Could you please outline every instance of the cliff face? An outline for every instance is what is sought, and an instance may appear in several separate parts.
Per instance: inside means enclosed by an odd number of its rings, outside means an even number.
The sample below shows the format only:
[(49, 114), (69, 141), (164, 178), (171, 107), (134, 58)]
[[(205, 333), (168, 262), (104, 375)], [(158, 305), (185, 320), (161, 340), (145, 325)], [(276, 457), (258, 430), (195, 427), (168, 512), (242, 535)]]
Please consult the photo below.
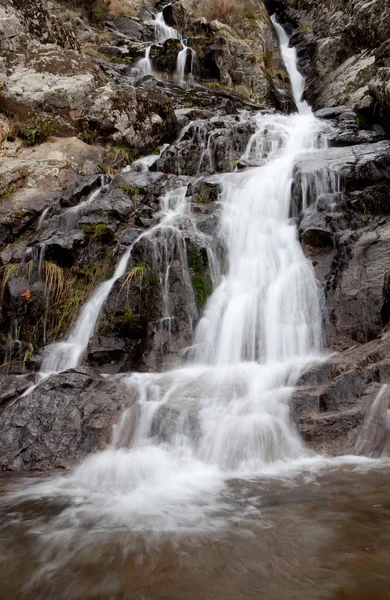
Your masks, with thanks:
[(371, 124), (381, 124), (388, 132), (390, 127), (390, 5), (384, 0), (355, 0), (343, 1), (327, 0), (320, 2), (309, 0), (288, 0), (284, 2), (270, 2), (271, 10), (274, 9), (293, 31), (292, 45), (296, 45), (302, 68), (307, 77), (306, 97), (314, 107), (321, 108), (345, 105), (357, 111), (359, 115)]
[[(106, 443), (112, 425), (124, 407), (135, 401), (100, 375), (164, 369), (190, 344), (193, 328), (214, 285), (210, 249), (224, 266), (224, 248), (218, 245), (220, 173), (257, 166), (244, 152), (255, 129), (254, 116), (258, 110), (289, 112), (294, 109), (291, 87), (264, 2), (237, 1), (229, 14), (213, 14), (207, 1), (176, 1), (167, 6), (135, 0), (90, 3), (65, 1), (54, 4), (32, 0), (0, 0), (0, 82), (0, 198), (1, 324), (0, 439), (2, 468), (12, 470), (66, 468)], [(329, 148), (297, 162), (293, 183), (293, 216), (298, 218), (301, 241), (325, 293), (324, 326), (327, 347), (347, 352), (305, 375), (292, 402), (293, 415), (305, 440), (314, 447), (336, 453), (350, 450), (379, 384), (390, 381), (386, 355), (390, 306), (390, 215), (389, 70), (389, 6), (381, 2), (329, 2), (301, 1), (271, 2), (267, 8), (291, 29), (307, 84), (305, 94), (327, 126)], [(115, 281), (83, 357), (83, 366), (48, 379), (28, 396), (20, 398), (35, 379), (45, 345), (65, 339), (87, 299), (98, 285), (112, 277), (119, 258), (137, 241), (125, 273)], [(162, 216), (182, 201), (187, 207), (168, 231), (157, 228)], [(161, 10), (164, 26), (174, 28), (168, 35), (152, 19)], [(184, 55), (180, 35), (190, 49)]]

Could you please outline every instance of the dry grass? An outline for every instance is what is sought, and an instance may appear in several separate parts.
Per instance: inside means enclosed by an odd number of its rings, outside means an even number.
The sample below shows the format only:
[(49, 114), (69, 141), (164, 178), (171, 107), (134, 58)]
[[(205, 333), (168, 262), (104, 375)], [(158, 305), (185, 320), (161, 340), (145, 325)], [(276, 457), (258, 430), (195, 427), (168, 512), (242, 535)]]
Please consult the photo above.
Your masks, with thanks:
[[(41, 280), (44, 288), (45, 310), (36, 324), (37, 331), (40, 327), (45, 342), (67, 332), (74, 323), (78, 315), (79, 309), (84, 303), (89, 295), (104, 278), (108, 270), (108, 263), (104, 261), (88, 268), (66, 270), (51, 261), (44, 261), (42, 265)], [(0, 314), (3, 306), (5, 289), (10, 279), (14, 277), (23, 277), (31, 281), (33, 270), (33, 261), (16, 264), (10, 263), (0, 268)]]
[(233, 27), (240, 25), (243, 19), (254, 19), (257, 15), (256, 9), (250, 0), (201, 0), (196, 5), (194, 9), (195, 15), (200, 17), (204, 17), (209, 21), (217, 20)]
[(117, 18), (121, 16), (121, 15), (134, 17), (137, 16), (136, 4), (130, 0), (108, 0), (108, 13), (111, 18)]

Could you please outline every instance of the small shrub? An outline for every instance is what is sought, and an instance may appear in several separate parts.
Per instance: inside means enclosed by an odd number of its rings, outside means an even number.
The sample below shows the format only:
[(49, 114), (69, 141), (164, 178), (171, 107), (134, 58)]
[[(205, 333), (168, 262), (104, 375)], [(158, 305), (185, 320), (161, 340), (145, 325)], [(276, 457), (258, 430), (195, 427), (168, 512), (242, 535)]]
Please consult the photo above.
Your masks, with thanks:
[(97, 136), (98, 138), (97, 132), (91, 129), (89, 124), (87, 121), (83, 121), (81, 126), (81, 130), (77, 136), (77, 137), (83, 141), (88, 144), (94, 144), (97, 140)]
[(21, 138), (26, 146), (33, 146), (44, 142), (54, 133), (56, 126), (54, 119), (42, 116), (36, 110), (30, 110), (27, 122), (23, 122), (17, 121), (13, 124), (12, 133), (13, 136), (17, 136)]

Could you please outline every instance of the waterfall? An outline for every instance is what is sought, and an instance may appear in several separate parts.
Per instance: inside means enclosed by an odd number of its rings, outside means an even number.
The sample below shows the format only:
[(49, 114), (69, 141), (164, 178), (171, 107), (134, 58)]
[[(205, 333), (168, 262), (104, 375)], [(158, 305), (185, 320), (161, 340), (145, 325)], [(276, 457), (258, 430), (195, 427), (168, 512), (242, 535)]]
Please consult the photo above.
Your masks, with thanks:
[[(181, 40), (182, 45), (182, 49), (179, 53), (177, 59), (176, 74), (178, 78), (180, 85), (184, 87), (186, 84), (186, 74), (187, 66), (189, 63), (188, 82), (191, 85), (193, 82), (193, 66), (196, 54), (194, 50), (190, 48)], [(190, 53), (190, 58), (187, 57)]]
[(162, 43), (168, 39), (180, 39), (180, 34), (173, 28), (167, 25), (164, 18), (163, 12), (159, 12), (155, 17), (155, 38), (157, 43)]
[(132, 69), (132, 73), (136, 80), (140, 79), (147, 75), (153, 75), (153, 68), (150, 56), (152, 46), (150, 45), (145, 49), (145, 53), (143, 58), (138, 61)]
[(75, 227), (79, 221), (82, 214), (85, 208), (89, 206), (99, 198), (103, 190), (107, 187), (111, 180), (111, 176), (103, 175), (99, 179), (99, 187), (90, 193), (86, 199), (78, 204), (67, 209), (61, 216), (61, 229), (67, 232), (71, 231)]
[[(176, 74), (180, 85), (184, 87), (187, 83), (191, 85), (193, 82), (193, 66), (196, 54), (197, 53), (186, 45), (182, 37), (178, 31), (172, 27), (168, 26), (165, 21), (163, 12), (159, 12), (155, 16), (153, 21), (155, 30), (155, 40), (157, 44), (162, 44), (169, 39), (177, 39), (181, 41), (182, 49), (178, 54), (176, 68)], [(140, 79), (144, 76), (153, 74), (153, 68), (150, 56), (152, 44), (145, 49), (145, 56), (136, 63), (132, 70), (133, 75), (136, 81)], [(187, 66), (188, 64), (188, 73), (187, 82), (186, 82)], [(190, 55), (190, 60), (188, 57), (188, 52)]]
[(307, 114), (311, 112), (311, 108), (306, 101), (302, 101), (302, 97), (304, 92), (305, 82), (303, 77), (299, 71), (297, 65), (297, 60), (296, 49), (293, 47), (289, 47), (289, 37), (281, 25), (277, 21), (275, 15), (271, 16), (271, 20), (276, 30), (280, 45), (281, 53), (290, 77), (294, 99), (299, 112), (303, 114)]
[(107, 281), (100, 284), (96, 289), (81, 311), (76, 323), (66, 341), (53, 344), (47, 347), (40, 371), (41, 376), (46, 377), (51, 374), (61, 372), (78, 366), (80, 360), (87, 347), (89, 340), (93, 333), (103, 305), (112, 289), (114, 284), (126, 271), (127, 266), (131, 251), (131, 247), (129, 247), (120, 260), (112, 277)]
[[(137, 402), (124, 413), (108, 449), (87, 459), (68, 476), (50, 481), (45, 493), (66, 493), (77, 498), (77, 510), (64, 512), (62, 526), (75, 516), (74, 528), (83, 518), (106, 523), (111, 527), (125, 523), (136, 531), (167, 531), (203, 527), (227, 479), (245, 477), (276, 470), (285, 464), (309, 455), (290, 421), (289, 399), (302, 369), (319, 358), (321, 350), (321, 325), (320, 294), (311, 263), (305, 257), (299, 243), (295, 222), (289, 218), (294, 162), (306, 152), (314, 151), (321, 144), (323, 125), (301, 101), (302, 81), (291, 57), (286, 62), (299, 112), (291, 116), (258, 114), (255, 119), (256, 130), (244, 155), (254, 157), (259, 167), (220, 176), (222, 216), (218, 235), (226, 251), (224, 276), (214, 278), (215, 287), (194, 334), (193, 344), (188, 353), (189, 359), (174, 370), (162, 373), (134, 373), (121, 376), (123, 383), (137, 395)], [(131, 247), (121, 259), (111, 280), (100, 285), (84, 307), (67, 341), (50, 347), (42, 366), (42, 372), (56, 372), (77, 365), (93, 331), (101, 308), (115, 281), (125, 272)], [(191, 219), (184, 189), (166, 195), (162, 202), (160, 223), (141, 235), (157, 248), (168, 253), (169, 240), (162, 233), (174, 230), (178, 244), (181, 234), (177, 224), (183, 218)], [(170, 318), (169, 301), (166, 297), (165, 315)]]

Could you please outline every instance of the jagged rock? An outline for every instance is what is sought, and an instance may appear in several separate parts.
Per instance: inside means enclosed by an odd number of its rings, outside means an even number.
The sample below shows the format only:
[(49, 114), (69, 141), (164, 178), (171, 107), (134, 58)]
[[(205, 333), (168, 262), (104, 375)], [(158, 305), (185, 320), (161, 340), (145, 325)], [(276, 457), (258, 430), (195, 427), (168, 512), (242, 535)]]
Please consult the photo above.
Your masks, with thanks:
[[(0, 211), (0, 225), (2, 232), (0, 239), (0, 248), (9, 243), (29, 229), (42, 213), (45, 208), (54, 207), (58, 202), (59, 194), (64, 204), (69, 201), (69, 196), (74, 194), (75, 200), (80, 197), (84, 184), (79, 183), (85, 179), (83, 175), (87, 172), (99, 172), (106, 153), (103, 148), (89, 145), (76, 138), (59, 139), (55, 138), (35, 148), (22, 150), (16, 158), (6, 158), (1, 162), (0, 171), (0, 195), (2, 199)], [(96, 181), (96, 176), (91, 179)], [(81, 190), (76, 188), (81, 185)]]
[(251, 136), (255, 130), (255, 126), (250, 122), (241, 123), (239, 118), (236, 120), (229, 117), (209, 122), (205, 121), (195, 121), (184, 131), (178, 142), (167, 148), (151, 168), (162, 172), (194, 176), (200, 173), (228, 172), (233, 169), (244, 152)]
[(333, 247), (333, 233), (330, 226), (327, 222), (324, 214), (316, 211), (311, 211), (304, 215), (299, 227), (300, 235), (302, 242), (316, 248), (329, 247)]
[(315, 113), (318, 118), (325, 119), (331, 121), (332, 126), (327, 135), (327, 139), (330, 146), (347, 146), (372, 143), (385, 139), (385, 131), (379, 127), (375, 128), (367, 129), (367, 125), (360, 116), (356, 112), (345, 106), (338, 106), (333, 108), (323, 108)]
[[(18, 471), (67, 469), (81, 461), (88, 454), (103, 449), (111, 437), (112, 427), (119, 419), (124, 408), (132, 404), (134, 399), (130, 391), (123, 389), (119, 382), (105, 379), (91, 369), (79, 368), (51, 377), (38, 386), (30, 395), (2, 405), (0, 417), (0, 462), (2, 470), (14, 470)], [(5, 379), (11, 386), (14, 379)]]
[(382, 385), (390, 382), (390, 364), (389, 360), (390, 336), (388, 332), (379, 339), (358, 347), (354, 347), (333, 356), (322, 363), (308, 370), (299, 380), (291, 401), (291, 410), (299, 432), (307, 444), (316, 451), (335, 455), (352, 453), (362, 424), (369, 408), (377, 396)]
[(13, 0), (13, 2), (5, 0), (0, 7), (0, 18), (2, 25), (0, 31), (0, 48), (5, 51), (20, 51), (25, 49), (28, 42), (32, 39), (44, 44), (55, 43), (65, 48), (77, 48), (78, 44), (74, 32), (65, 26), (57, 19), (55, 15), (51, 14), (43, 0)]
[(182, 48), (181, 40), (175, 39), (167, 39), (162, 46), (157, 45), (153, 45), (151, 49), (150, 56), (153, 66), (155, 70), (172, 74), (175, 72), (178, 55)]
[(291, 43), (296, 46), (302, 69), (307, 79), (306, 98), (317, 108), (345, 103), (350, 107), (358, 109), (370, 124), (380, 123), (389, 128), (389, 107), (386, 93), (382, 94), (379, 82), (382, 76), (378, 73), (385, 64), (388, 51), (387, 41), (390, 35), (390, 6), (384, 2), (367, 2), (363, 0), (350, 0), (343, 2), (303, 0), (297, 4), (295, 0), (269, 1), (268, 5), (277, 11), (281, 20), (289, 23), (294, 32)]

